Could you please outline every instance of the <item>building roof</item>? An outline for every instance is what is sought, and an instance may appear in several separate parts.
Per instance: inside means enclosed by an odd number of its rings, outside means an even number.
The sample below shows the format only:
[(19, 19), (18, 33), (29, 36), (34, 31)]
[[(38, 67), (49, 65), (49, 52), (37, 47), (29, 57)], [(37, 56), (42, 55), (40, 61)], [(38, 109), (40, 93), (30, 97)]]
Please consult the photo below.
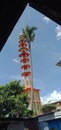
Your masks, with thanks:
[(56, 65), (56, 66), (61, 67), (61, 60), (57, 62)]
[(32, 8), (33, 8), (37, 10), (43, 14), (50, 18), (56, 22), (61, 25), (61, 0), (55, 0), (53, 1), (49, 0), (51, 1), (47, 0), (21, 0), (23, 1), (17, 0), (13, 1), (9, 0), (10, 1), (4, 0), (6, 1), (1, 0), (0, 3), (0, 51), (1, 51), (8, 38), (14, 27), (19, 18), (24, 10), (28, 2), (29, 4)]
[(57, 111), (57, 109), (55, 112), (47, 113), (49, 114), (44, 114), (38, 117), (39, 122), (46, 121), (48, 121), (61, 118), (61, 110)]
[(49, 105), (47, 104), (51, 105), (49, 104), (54, 104), (61, 103), (61, 100), (57, 100), (59, 101), (52, 101), (43, 105), (44, 106)]

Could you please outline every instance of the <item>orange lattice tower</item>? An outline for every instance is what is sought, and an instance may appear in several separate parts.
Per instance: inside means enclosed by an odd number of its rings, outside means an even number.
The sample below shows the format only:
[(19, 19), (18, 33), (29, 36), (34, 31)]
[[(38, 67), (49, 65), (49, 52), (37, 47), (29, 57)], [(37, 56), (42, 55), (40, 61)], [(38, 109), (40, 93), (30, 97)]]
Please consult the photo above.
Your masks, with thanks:
[[(19, 55), (21, 64), (22, 74), (23, 79), (25, 88), (24, 91), (25, 92), (28, 94), (29, 102), (29, 108), (31, 105), (31, 70), (30, 66), (31, 68), (30, 63), (30, 56), (29, 58), (30, 55), (29, 50), (28, 43), (26, 43), (24, 39), (23, 34), (20, 34), (19, 39), (19, 50), (20, 54)], [(33, 88), (33, 110), (36, 115), (40, 115), (41, 113), (41, 106), (40, 93), (40, 89)]]
[(30, 67), (29, 54), (30, 56), (29, 52), (29, 48), (27, 47), (27, 43), (25, 41), (23, 37), (23, 34), (20, 34), (19, 39), (19, 49), (20, 47), (19, 52), (20, 52), (19, 57), (21, 58), (20, 62), (22, 63), (21, 70), (22, 68), (22, 73), (24, 84), (25, 87), (30, 86), (30, 81), (31, 77), (30, 79), (31, 76)]

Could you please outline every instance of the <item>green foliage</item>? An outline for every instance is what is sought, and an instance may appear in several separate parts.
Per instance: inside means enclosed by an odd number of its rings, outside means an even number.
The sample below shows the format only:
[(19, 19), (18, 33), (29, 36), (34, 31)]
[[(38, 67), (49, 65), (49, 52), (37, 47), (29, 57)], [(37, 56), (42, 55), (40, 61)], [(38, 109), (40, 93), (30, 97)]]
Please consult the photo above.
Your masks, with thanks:
[(44, 105), (42, 108), (42, 111), (45, 113), (51, 112), (55, 110), (56, 110), (56, 106), (53, 104), (46, 104), (48, 105)]
[(31, 114), (29, 113), (31, 113), (28, 109), (28, 99), (27, 94), (23, 93), (24, 87), (20, 85), (20, 81), (11, 81), (11, 82), (7, 84), (4, 86), (0, 86), (0, 118), (10, 117), (13, 118), (15, 117), (16, 118), (27, 116), (31, 116)]
[(38, 29), (37, 28), (33, 26), (34, 27), (30, 27), (27, 25), (25, 29), (22, 29), (22, 30), (24, 37), (25, 41), (28, 42), (29, 46), (29, 50), (30, 48), (30, 42), (33, 42), (35, 38), (35, 34), (34, 31)]
[(4, 110), (3, 101), (3, 94), (4, 96), (3, 91), (3, 86), (0, 86), (0, 114), (2, 118), (3, 108)]

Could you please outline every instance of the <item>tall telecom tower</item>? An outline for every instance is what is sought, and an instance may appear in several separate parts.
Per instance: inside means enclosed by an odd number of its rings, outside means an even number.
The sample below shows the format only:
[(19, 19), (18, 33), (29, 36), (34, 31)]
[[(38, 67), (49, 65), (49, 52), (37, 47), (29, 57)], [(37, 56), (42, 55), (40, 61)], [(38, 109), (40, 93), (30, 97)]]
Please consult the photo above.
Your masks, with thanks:
[[(29, 108), (31, 105), (31, 70), (30, 66), (31, 68), (30, 63), (30, 53), (28, 45), (25, 41), (24, 38), (23, 34), (20, 34), (19, 39), (19, 50), (20, 54), (19, 54), (21, 65), (22, 74), (24, 86), (25, 86), (24, 93), (25, 91), (28, 95), (29, 101)], [(40, 115), (41, 111), (41, 106), (40, 93), (40, 89), (33, 88), (33, 110), (36, 115)]]

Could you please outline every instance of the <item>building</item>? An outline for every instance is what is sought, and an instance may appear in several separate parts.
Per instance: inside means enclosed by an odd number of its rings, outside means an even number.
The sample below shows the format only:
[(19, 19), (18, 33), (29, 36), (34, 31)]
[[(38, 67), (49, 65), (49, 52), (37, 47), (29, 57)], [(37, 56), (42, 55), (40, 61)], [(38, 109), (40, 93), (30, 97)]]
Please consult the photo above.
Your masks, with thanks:
[(39, 116), (38, 116), (39, 130), (61, 130), (61, 110), (59, 111), (57, 111), (46, 114)]
[[(33, 111), (35, 115), (40, 115), (42, 112), (42, 106), (40, 98), (40, 89), (33, 88)], [(29, 100), (29, 107), (31, 104), (31, 99), (30, 101), (31, 95), (31, 87), (27, 86), (29, 87), (26, 87), (24, 91), (27, 92)]]
[(0, 119), (0, 130), (39, 130), (38, 125), (38, 119), (36, 118), (17, 118), (19, 119), (15, 118), (17, 119), (11, 118), (12, 119), (8, 118), (3, 118), (5, 119)]
[(53, 112), (57, 110), (61, 110), (61, 100), (59, 101), (57, 101), (52, 103), (46, 104), (42, 106), (42, 110), (44, 114), (47, 113)]
[(61, 110), (61, 100), (59, 101), (55, 101), (57, 102), (51, 103), (54, 104), (56, 106), (56, 110)]

